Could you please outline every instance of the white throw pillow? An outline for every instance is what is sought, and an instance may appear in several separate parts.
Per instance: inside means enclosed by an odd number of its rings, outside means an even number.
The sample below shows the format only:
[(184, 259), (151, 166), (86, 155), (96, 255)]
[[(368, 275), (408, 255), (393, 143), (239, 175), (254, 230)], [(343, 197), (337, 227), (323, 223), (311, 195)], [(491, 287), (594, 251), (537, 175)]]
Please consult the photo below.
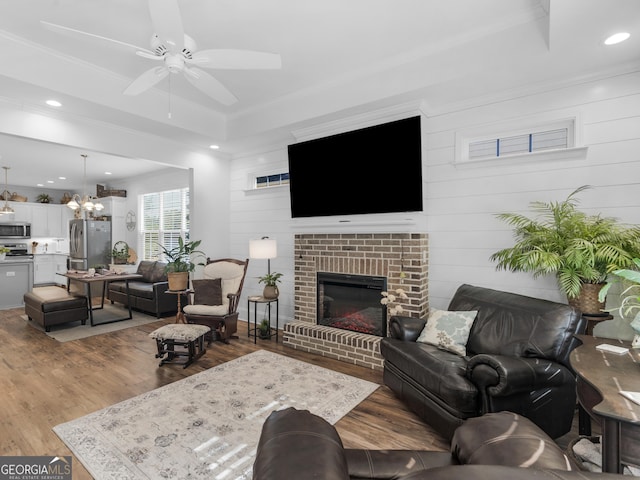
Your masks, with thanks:
[(431, 311), (427, 322), (417, 341), (433, 345), (439, 348), (462, 356), (466, 356), (466, 345), (470, 331), (478, 311), (444, 311), (435, 309)]

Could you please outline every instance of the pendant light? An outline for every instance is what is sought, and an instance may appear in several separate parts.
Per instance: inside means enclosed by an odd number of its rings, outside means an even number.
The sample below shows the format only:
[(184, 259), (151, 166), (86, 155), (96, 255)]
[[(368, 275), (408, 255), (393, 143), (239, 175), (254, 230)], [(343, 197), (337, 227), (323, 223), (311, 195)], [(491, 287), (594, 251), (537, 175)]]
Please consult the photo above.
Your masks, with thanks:
[(14, 213), (14, 210), (9, 206), (8, 201), (9, 194), (8, 185), (8, 171), (11, 167), (5, 166), (1, 167), (5, 170), (5, 190), (3, 194), (3, 195), (5, 199), (5, 205), (1, 208), (0, 209), (0, 215), (2, 215)]
[(103, 210), (104, 208), (103, 204), (99, 201), (94, 204), (90, 195), (85, 193), (86, 191), (86, 160), (88, 156), (87, 154), (82, 154), (84, 171), (83, 176), (83, 196), (81, 197), (77, 194), (73, 195), (71, 200), (66, 204), (70, 209), (76, 210), (79, 208), (86, 211), (90, 212), (94, 210), (99, 211)]

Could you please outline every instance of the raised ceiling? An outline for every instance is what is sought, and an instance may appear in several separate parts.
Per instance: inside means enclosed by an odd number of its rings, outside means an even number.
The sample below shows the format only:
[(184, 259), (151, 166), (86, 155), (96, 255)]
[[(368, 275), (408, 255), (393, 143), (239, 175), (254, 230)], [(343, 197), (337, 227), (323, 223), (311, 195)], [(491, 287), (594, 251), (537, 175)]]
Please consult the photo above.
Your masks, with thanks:
[[(121, 95), (127, 84), (153, 65), (130, 50), (102, 40), (61, 34), (43, 27), (41, 20), (148, 48), (152, 30), (147, 0), (0, 0), (0, 117), (16, 109), (99, 124), (103, 122), (202, 149), (216, 142), (224, 153), (235, 154), (257, 139), (356, 113), (420, 99), (429, 114), (436, 114), (463, 105), (551, 84), (640, 69), (640, 2), (636, 0), (363, 0), (296, 1), (292, 0), (178, 0), (184, 29), (201, 48), (236, 48), (280, 53), (282, 70), (209, 71), (240, 99), (231, 106), (222, 106), (196, 89), (179, 75), (171, 75), (156, 87), (135, 97)], [(62, 175), (60, 161), (77, 170), (82, 148), (49, 148), (47, 158), (22, 138), (0, 138), (1, 164), (12, 164), (10, 184), (34, 185), (34, 171), (45, 177)], [(87, 152), (112, 166), (131, 175), (132, 162), (104, 152)], [(604, 37), (621, 29), (633, 34), (629, 41), (614, 47), (603, 47)], [(104, 182), (103, 165), (95, 169), (88, 165), (89, 182)], [(55, 111), (43, 104), (49, 98), (57, 98), (64, 106)], [(136, 169), (158, 168), (151, 163), (137, 160)]]

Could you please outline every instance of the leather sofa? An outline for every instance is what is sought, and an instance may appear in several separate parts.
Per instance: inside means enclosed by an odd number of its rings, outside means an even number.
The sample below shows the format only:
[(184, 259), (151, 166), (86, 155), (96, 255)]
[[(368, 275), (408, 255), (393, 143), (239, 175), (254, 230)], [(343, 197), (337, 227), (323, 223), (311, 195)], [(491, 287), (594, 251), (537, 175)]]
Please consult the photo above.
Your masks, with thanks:
[(454, 432), (465, 420), (488, 413), (506, 410), (518, 413), (530, 419), (552, 438), (557, 438), (570, 431), (576, 404), (576, 380), (569, 363), (570, 352), (580, 343), (573, 335), (584, 333), (586, 322), (578, 311), (565, 304), (469, 285), (462, 285), (457, 290), (448, 307), (448, 311), (477, 311), (466, 344), (466, 356), (455, 354), (426, 343), (416, 342), (428, 319), (395, 316), (390, 319), (389, 336), (382, 339), (380, 348), (384, 361), (383, 379), (387, 386), (427, 423), (447, 439), (451, 439)]
[[(177, 299), (175, 294), (166, 294), (168, 287), (167, 275), (165, 271), (166, 263), (155, 261), (140, 261), (136, 273), (141, 274), (142, 278), (129, 281), (129, 288), (131, 305), (133, 309), (154, 315), (158, 318), (164, 315), (177, 313)], [(114, 281), (108, 283), (107, 297), (112, 303), (117, 302), (128, 306), (125, 281)], [(182, 300), (186, 304), (186, 295)]]
[(305, 410), (287, 408), (270, 414), (263, 426), (257, 448), (253, 471), (253, 480), (311, 479), (318, 480), (333, 480), (400, 479), (404, 480), (473, 479), (541, 480), (546, 478), (558, 480), (613, 479), (622, 477), (618, 475), (578, 471), (577, 467), (551, 439), (528, 419), (510, 412), (501, 412), (470, 419), (455, 431), (449, 451), (345, 449), (335, 428), (323, 419)]

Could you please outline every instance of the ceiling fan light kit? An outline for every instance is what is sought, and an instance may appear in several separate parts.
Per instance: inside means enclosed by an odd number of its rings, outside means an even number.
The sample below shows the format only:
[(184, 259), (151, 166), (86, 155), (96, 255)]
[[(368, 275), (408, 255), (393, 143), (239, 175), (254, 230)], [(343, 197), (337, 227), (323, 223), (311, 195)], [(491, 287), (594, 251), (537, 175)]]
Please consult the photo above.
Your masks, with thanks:
[(149, 10), (154, 33), (151, 38), (149, 50), (119, 41), (43, 21), (43, 25), (50, 29), (73, 35), (87, 36), (134, 48), (137, 55), (148, 60), (162, 60), (164, 65), (152, 67), (130, 83), (123, 93), (127, 95), (137, 95), (151, 88), (167, 77), (169, 73), (182, 73), (191, 84), (205, 94), (220, 103), (227, 106), (239, 101), (230, 90), (210, 74), (197, 68), (246, 70), (251, 69), (269, 70), (282, 68), (281, 58), (278, 54), (246, 50), (224, 49), (212, 49), (197, 51), (197, 44), (190, 36), (185, 34), (177, 0), (149, 0)]

